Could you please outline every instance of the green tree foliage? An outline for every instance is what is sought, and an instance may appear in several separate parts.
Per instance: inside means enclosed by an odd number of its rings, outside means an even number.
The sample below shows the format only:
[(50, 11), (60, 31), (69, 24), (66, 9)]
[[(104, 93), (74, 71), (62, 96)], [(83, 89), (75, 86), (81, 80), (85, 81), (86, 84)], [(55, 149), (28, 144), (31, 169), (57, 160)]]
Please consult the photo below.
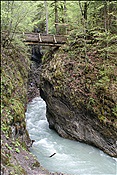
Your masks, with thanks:
[[(117, 5), (116, 1), (65, 1), (67, 0), (61, 1), (56, 0), (49, 1), (2, 1), (1, 4), (2, 8), (1, 9), (1, 23), (2, 31), (7, 31), (7, 36), (6, 36), (5, 44), (15, 38), (17, 32), (29, 32), (33, 31), (35, 25), (39, 29), (41, 33), (47, 33), (47, 27), (46, 22), (48, 25), (48, 33), (52, 34), (56, 34), (56, 32), (59, 34), (66, 34), (66, 31), (72, 42), (76, 42), (79, 35), (82, 39), (80, 41), (84, 47), (82, 49), (87, 62), (88, 60), (87, 53), (90, 48), (90, 44), (87, 44), (87, 39), (95, 40), (97, 43), (96, 47), (101, 54), (103, 58), (109, 58), (112, 54), (116, 52), (117, 30), (116, 31), (117, 25)], [(46, 12), (48, 9), (48, 15)], [(46, 2), (46, 6), (45, 3)]]
[[(91, 24), (90, 30), (92, 30), (94, 35), (98, 42), (98, 46), (100, 46), (96, 48), (102, 53), (102, 57), (105, 58), (109, 58), (113, 53), (117, 52), (116, 46), (117, 36), (117, 29), (116, 31), (117, 25), (117, 3), (114, 1), (111, 2), (107, 1), (102, 1), (97, 3), (97, 8), (95, 10), (95, 19), (93, 21), (95, 20), (95, 23), (93, 25)], [(92, 5), (95, 6), (96, 6), (96, 2)]]
[[(66, 4), (67, 4), (65, 0), (63, 1), (46, 1), (46, 8), (45, 5), (45, 1), (39, 1), (37, 7), (38, 7), (37, 14), (35, 16), (34, 20), (37, 27), (39, 27), (40, 31), (42, 32), (46, 32), (46, 11), (48, 8), (48, 23), (49, 33), (51, 34), (55, 34), (56, 32), (56, 27), (57, 25), (58, 29), (57, 33), (59, 34), (64, 33), (65, 29), (64, 24), (65, 23), (67, 19), (65, 18), (67, 18), (66, 9)], [(56, 12), (57, 10), (57, 14)], [(56, 23), (58, 24), (55, 24)]]
[[(45, 6), (44, 1), (40, 1), (38, 2), (37, 3), (37, 8), (36, 13), (33, 19), (34, 25), (33, 27), (36, 27), (40, 29), (41, 33), (42, 33), (46, 31), (46, 11), (44, 10), (46, 10)], [(46, 5), (48, 9), (48, 2), (46, 2)]]
[(11, 43), (11, 41), (15, 39), (17, 40), (18, 36), (17, 33), (29, 32), (32, 31), (34, 24), (32, 21), (36, 13), (37, 9), (37, 2), (31, 1), (2, 1), (1, 4), (1, 28), (3, 33), (4, 31), (4, 46), (7, 45), (9, 44), (7, 43)]

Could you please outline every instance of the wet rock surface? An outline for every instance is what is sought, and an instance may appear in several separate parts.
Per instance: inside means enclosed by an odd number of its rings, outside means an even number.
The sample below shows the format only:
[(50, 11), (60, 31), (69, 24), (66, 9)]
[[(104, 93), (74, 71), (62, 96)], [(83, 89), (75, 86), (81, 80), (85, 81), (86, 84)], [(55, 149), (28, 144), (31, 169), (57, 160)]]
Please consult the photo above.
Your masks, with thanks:
[(36, 62), (32, 61), (30, 67), (30, 69), (28, 77), (28, 85), (27, 90), (28, 88), (27, 92), (28, 102), (32, 101), (32, 99), (40, 95), (39, 89), (40, 79), (41, 64), (37, 64)]
[[(1, 174), (4, 175), (9, 175), (14, 173), (15, 174), (22, 173), (22, 175), (25, 174), (29, 175), (36, 174), (34, 175), (43, 174), (49, 174), (49, 172), (43, 169), (40, 165), (36, 158), (26, 149), (22, 148), (21, 145), (18, 145), (16, 148), (16, 140), (12, 140), (8, 139), (2, 133), (2, 139), (1, 137), (2, 143), (2, 149), (4, 149), (4, 153), (3, 151), (2, 155), (4, 158), (3, 157), (1, 164)], [(8, 159), (10, 156), (10, 162)], [(6, 161), (8, 161), (7, 164), (6, 166)], [(9, 144), (9, 150), (8, 148), (7, 144), (8, 146)]]
[(50, 94), (50, 89), (46, 87), (43, 92), (41, 90), (41, 97), (46, 101), (47, 107), (47, 116), (46, 114), (49, 123), (49, 127), (52, 129), (56, 130), (60, 136), (66, 138), (83, 142), (93, 145), (101, 149), (106, 153), (110, 155), (115, 157), (117, 156), (116, 147), (116, 136), (115, 138), (116, 133), (116, 129), (112, 126), (109, 130), (107, 126), (108, 125), (102, 125), (93, 114), (92, 114), (75, 109), (73, 109), (72, 104), (68, 106), (69, 100), (69, 98), (67, 102), (65, 98), (60, 98), (54, 97), (54, 92)]

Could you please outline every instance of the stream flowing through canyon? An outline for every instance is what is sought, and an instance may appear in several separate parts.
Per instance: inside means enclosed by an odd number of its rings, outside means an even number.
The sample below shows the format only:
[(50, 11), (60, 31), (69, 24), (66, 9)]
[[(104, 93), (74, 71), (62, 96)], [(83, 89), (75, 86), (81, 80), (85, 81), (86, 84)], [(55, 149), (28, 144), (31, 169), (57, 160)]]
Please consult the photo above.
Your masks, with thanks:
[[(116, 175), (117, 171), (117, 159), (115, 159), (102, 152), (102, 151), (97, 148), (94, 147), (77, 141), (68, 140), (61, 137), (53, 130), (49, 129), (49, 125), (46, 118), (46, 104), (41, 97), (35, 97), (27, 106), (26, 117), (27, 129), (29, 133), (31, 139), (35, 141), (30, 149), (31, 153), (33, 153), (37, 158), (40, 163), (43, 167), (51, 172), (59, 172), (66, 173), (70, 175)], [(51, 157), (49, 156), (53, 154), (55, 154)]]

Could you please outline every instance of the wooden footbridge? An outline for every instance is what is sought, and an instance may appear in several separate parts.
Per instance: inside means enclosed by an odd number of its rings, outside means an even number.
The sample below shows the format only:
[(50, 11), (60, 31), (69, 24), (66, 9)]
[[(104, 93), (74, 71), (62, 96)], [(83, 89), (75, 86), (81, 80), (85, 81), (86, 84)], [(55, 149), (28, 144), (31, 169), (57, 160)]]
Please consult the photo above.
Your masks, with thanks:
[(4, 31), (2, 33), (2, 39), (5, 40), (10, 40), (10, 39), (12, 40), (13, 39), (12, 36), (17, 36), (21, 38), (22, 38), (23, 42), (27, 45), (37, 45), (39, 44), (41, 46), (60, 46), (66, 43), (67, 39), (67, 36), (65, 35), (55, 35), (49, 34), (33, 33), (22, 33), (24, 34), (18, 33), (12, 33), (8, 34), (8, 32)]
[(24, 38), (26, 39), (22, 40), (28, 45), (34, 45), (38, 44), (42, 46), (61, 46), (61, 45), (66, 43), (67, 39), (67, 37), (63, 35), (56, 35), (48, 34), (32, 33), (24, 33)]

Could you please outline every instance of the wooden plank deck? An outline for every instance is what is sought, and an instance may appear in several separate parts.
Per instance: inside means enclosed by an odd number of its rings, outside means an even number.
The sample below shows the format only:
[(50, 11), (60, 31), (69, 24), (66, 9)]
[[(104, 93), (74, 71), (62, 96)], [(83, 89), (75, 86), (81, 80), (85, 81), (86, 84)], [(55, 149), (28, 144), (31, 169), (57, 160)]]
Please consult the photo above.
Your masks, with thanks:
[[(41, 46), (45, 45), (43, 46), (61, 46), (61, 45), (66, 43), (67, 41), (67, 36), (61, 35), (44, 34), (38, 33), (21, 33), (23, 34), (16, 32), (15, 35), (16, 35), (21, 38), (22, 38), (23, 42), (25, 42), (26, 45), (35, 45), (40, 44)], [(12, 32), (9, 36), (7, 31), (3, 31), (2, 34), (2, 39), (4, 39), (8, 37), (10, 37), (11, 34), (12, 36)]]
[(24, 39), (25, 37), (24, 42), (29, 45), (30, 45), (34, 44), (32, 45), (36, 44), (45, 45), (55, 46), (59, 46), (66, 43), (67, 39), (68, 38), (62, 35), (54, 35), (48, 34), (46, 35), (38, 33), (24, 33)]

